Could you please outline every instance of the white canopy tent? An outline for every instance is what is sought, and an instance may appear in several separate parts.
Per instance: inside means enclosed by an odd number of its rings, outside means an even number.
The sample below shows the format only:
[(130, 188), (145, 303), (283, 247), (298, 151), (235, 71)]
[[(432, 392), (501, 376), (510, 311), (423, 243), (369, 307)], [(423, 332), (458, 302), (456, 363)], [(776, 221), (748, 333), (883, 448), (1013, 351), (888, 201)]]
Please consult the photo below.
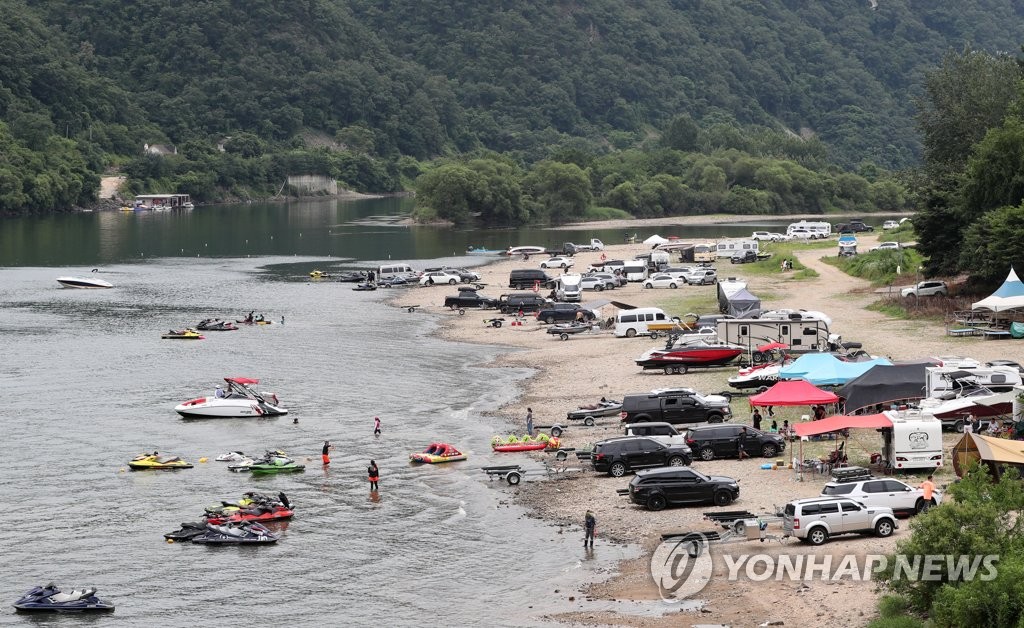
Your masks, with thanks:
[(1012, 266), (1005, 281), (994, 293), (982, 300), (972, 304), (972, 309), (986, 309), (996, 312), (1001, 312), (1020, 308), (1024, 308), (1024, 283), (1018, 277)]
[(642, 242), (648, 245), (653, 245), (664, 244), (669, 242), (669, 240), (658, 235), (653, 235)]

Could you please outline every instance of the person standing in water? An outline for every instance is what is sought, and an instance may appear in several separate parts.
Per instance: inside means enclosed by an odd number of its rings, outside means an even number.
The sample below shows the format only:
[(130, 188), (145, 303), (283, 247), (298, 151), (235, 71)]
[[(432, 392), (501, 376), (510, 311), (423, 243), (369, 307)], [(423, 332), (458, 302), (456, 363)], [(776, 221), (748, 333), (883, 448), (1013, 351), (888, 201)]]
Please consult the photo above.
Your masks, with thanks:
[(526, 427), (527, 435), (532, 437), (534, 432), (533, 421), (533, 415), (532, 408), (528, 407), (525, 422), (526, 420)]
[(589, 546), (592, 550), (594, 538), (596, 531), (596, 519), (592, 511), (587, 510), (585, 516), (585, 523), (584, 521), (585, 532), (584, 547), (587, 548), (589, 541)]
[(374, 433), (373, 431), (375, 437), (379, 437), (381, 434), (381, 422), (379, 417), (375, 416), (374, 419)]
[(371, 460), (367, 469), (371, 492), (378, 492), (379, 470), (374, 460)]
[(322, 461), (324, 466), (330, 465), (329, 451), (333, 449), (333, 445), (331, 445), (330, 441), (325, 440), (322, 450)]

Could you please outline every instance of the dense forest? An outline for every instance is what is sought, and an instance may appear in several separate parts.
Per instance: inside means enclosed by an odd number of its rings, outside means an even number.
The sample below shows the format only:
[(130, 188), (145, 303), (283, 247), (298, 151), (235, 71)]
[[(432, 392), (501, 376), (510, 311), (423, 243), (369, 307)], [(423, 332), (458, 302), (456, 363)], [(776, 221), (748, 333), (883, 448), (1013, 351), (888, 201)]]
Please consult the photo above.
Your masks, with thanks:
[[(331, 174), (350, 188), (368, 192), (412, 189), (419, 175), (498, 153), (521, 179), (523, 209), (508, 216), (557, 218), (562, 210), (533, 183), (551, 163), (580, 167), (591, 181), (590, 202), (638, 215), (736, 209), (765, 212), (869, 206), (887, 172), (918, 164), (923, 148), (913, 119), (925, 72), (951, 50), (1015, 50), (1024, 38), (1024, 9), (1011, 0), (970, 0), (953, 5), (912, 1), (850, 2), (844, 0), (722, 3), (699, 0), (474, 3), (457, 0), (321, 0), (169, 3), (152, 0), (0, 0), (0, 144), (0, 212), (44, 211), (90, 201), (103, 168), (119, 167), (129, 174), (133, 191), (174, 188), (203, 200), (275, 193), (287, 173)], [(790, 177), (805, 178), (794, 166), (813, 171), (816, 190), (743, 179), (748, 160), (770, 160)], [(162, 159), (141, 156), (143, 144), (173, 144), (179, 153)], [(652, 206), (657, 176), (672, 197), (673, 176), (687, 191)], [(695, 166), (702, 159), (716, 160), (727, 181), (718, 186), (713, 171)], [(608, 161), (632, 164), (608, 181)], [(637, 161), (667, 159), (690, 163), (636, 166)], [(600, 181), (589, 167), (604, 164), (606, 175)]]

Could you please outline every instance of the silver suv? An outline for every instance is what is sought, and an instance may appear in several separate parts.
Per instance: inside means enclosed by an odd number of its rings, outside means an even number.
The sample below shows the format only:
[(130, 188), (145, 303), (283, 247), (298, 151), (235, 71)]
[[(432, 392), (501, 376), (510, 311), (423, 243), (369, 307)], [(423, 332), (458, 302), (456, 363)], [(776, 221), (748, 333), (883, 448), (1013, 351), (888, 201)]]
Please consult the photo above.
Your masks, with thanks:
[(901, 289), (901, 296), (905, 298), (912, 296), (922, 297), (929, 296), (948, 296), (948, 287), (944, 281), (923, 281), (912, 287)]
[(881, 537), (889, 537), (898, 527), (892, 508), (880, 506), (867, 506), (852, 499), (840, 497), (819, 497), (795, 500), (786, 504), (783, 514), (783, 529), (786, 534), (815, 545), (820, 545), (827, 542), (831, 535), (854, 533), (871, 533)]

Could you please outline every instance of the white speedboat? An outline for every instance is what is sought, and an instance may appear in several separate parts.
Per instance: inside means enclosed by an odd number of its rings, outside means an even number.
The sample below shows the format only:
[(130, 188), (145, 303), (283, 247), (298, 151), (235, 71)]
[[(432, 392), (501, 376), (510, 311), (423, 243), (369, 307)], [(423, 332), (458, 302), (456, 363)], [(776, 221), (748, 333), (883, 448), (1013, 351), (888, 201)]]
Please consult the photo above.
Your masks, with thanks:
[(227, 386), (222, 397), (213, 396), (193, 399), (180, 404), (173, 409), (182, 416), (189, 418), (228, 418), (277, 416), (287, 414), (288, 410), (280, 407), (277, 397), (274, 393), (256, 391), (251, 387), (258, 384), (260, 380), (249, 378), (225, 378)]
[(66, 276), (56, 278), (56, 281), (66, 288), (91, 288), (95, 289), (100, 288), (113, 288), (112, 284), (104, 280), (96, 278), (86, 278)]

